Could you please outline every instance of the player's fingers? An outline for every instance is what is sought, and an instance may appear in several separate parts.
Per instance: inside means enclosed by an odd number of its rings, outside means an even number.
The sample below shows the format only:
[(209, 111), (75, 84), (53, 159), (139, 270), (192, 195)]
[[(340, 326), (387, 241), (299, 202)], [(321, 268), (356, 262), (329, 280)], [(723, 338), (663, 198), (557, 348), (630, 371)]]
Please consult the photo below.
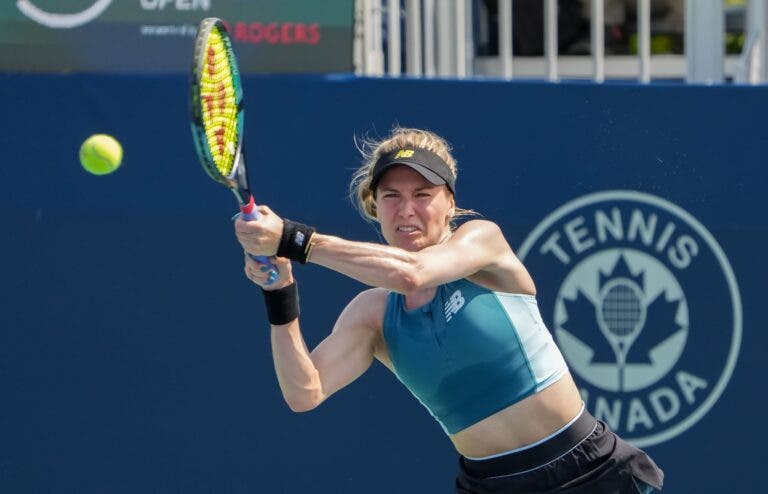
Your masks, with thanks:
[(257, 222), (249, 222), (238, 219), (235, 222), (235, 234), (238, 241), (246, 251), (260, 253), (261, 249), (261, 238), (262, 236), (261, 227), (257, 225)]
[(284, 257), (270, 256), (269, 260), (275, 267), (280, 268), (284, 266), (286, 266), (290, 264), (290, 259)]
[[(255, 272), (268, 272), (271, 268), (270, 264), (266, 263), (260, 261), (252, 256), (246, 251), (244, 251), (244, 255), (245, 259), (246, 269), (251, 269)], [(271, 264), (275, 261), (270, 260)]]
[(244, 249), (244, 257), (247, 265), (252, 265), (257, 267), (261, 267), (267, 264), (260, 261), (260, 260), (254, 257), (249, 253), (247, 249)]
[(270, 273), (268, 267), (265, 271), (263, 266), (260, 268), (256, 268), (252, 265), (246, 265), (245, 271), (246, 277), (255, 283), (261, 286), (265, 286), (268, 284), (270, 277)]
[(254, 228), (259, 228), (251, 222), (243, 219), (242, 217), (239, 217), (234, 220), (236, 234), (240, 235), (244, 234), (246, 235), (252, 233), (254, 230)]
[(256, 270), (254, 267), (254, 261), (249, 257), (247, 253), (245, 253), (245, 256), (244, 271), (246, 275), (249, 279), (252, 279), (256, 272)]

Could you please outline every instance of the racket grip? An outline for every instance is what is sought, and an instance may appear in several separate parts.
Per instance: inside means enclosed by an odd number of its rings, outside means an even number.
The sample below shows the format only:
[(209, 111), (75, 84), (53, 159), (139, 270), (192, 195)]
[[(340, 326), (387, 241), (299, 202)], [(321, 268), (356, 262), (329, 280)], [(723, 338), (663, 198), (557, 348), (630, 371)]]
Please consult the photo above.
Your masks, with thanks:
[[(240, 206), (243, 219), (247, 221), (254, 221), (259, 219), (259, 214), (255, 205), (254, 199), (251, 195), (248, 203)], [(278, 279), (279, 273), (277, 269), (266, 256), (256, 256), (248, 253), (248, 256), (252, 259), (263, 264), (265, 264), (270, 268), (267, 283), (265, 284), (270, 285)]]

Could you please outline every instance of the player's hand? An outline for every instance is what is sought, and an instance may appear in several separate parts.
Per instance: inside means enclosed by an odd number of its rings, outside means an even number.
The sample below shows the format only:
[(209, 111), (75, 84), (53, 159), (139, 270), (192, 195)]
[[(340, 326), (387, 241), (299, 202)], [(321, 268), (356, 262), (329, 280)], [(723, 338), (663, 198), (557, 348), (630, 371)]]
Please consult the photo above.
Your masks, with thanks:
[(270, 257), (269, 260), (277, 270), (278, 276), (273, 283), (267, 284), (270, 272), (272, 268), (267, 264), (255, 260), (249, 256), (247, 252), (245, 254), (245, 265), (244, 270), (247, 277), (256, 284), (265, 290), (274, 290), (282, 288), (289, 285), (294, 282), (292, 275), (292, 267), (289, 259), (281, 257)]
[(268, 207), (263, 205), (257, 207), (260, 215), (259, 220), (249, 221), (244, 221), (239, 215), (235, 221), (235, 231), (238, 241), (247, 252), (256, 256), (273, 256), (276, 254), (283, 231), (283, 220)]

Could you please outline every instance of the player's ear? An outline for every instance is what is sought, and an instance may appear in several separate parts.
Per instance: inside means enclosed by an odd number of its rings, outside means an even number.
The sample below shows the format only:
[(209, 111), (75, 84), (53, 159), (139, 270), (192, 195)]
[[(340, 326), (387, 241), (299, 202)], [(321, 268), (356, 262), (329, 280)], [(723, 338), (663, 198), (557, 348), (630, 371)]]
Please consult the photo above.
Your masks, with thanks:
[(446, 225), (450, 225), (453, 220), (453, 218), (455, 214), (455, 208), (453, 205), (448, 209), (445, 221)]

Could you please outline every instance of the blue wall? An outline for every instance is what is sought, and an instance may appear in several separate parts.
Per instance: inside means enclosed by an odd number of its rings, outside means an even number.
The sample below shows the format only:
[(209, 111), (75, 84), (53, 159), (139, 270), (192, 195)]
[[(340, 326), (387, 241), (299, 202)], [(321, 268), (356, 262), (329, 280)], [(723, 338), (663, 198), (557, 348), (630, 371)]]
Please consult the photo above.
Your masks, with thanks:
[[(3, 286), (0, 316), (0, 492), (288, 492), (450, 492), (457, 461), (447, 438), (411, 395), (379, 364), (311, 414), (292, 414), (283, 403), (272, 371), (267, 328), (259, 293), (242, 275), (242, 258), (228, 217), (234, 212), (232, 194), (211, 184), (195, 160), (188, 124), (186, 77), (30, 76), (0, 75), (1, 124), (0, 215)], [(351, 78), (251, 77), (245, 80), (249, 165), (269, 176), (251, 181), (257, 198), (283, 215), (351, 239), (377, 240), (376, 230), (359, 218), (346, 199), (346, 184), (357, 161), (353, 135), (383, 136), (394, 124), (431, 128), (453, 142), (460, 165), (459, 205), (475, 209), (501, 225), (516, 250), (546, 216), (575, 197), (604, 190), (636, 190), (668, 201), (690, 214), (712, 234), (732, 265), (741, 298), (743, 329), (734, 372), (710, 409), (676, 436), (645, 448), (667, 472), (667, 492), (751, 492), (762, 461), (764, 394), (760, 385), (768, 343), (766, 311), (760, 309), (767, 266), (766, 171), (768, 88), (756, 88), (426, 81), (363, 80)], [(698, 400), (713, 388), (733, 342), (732, 305), (712, 253), (699, 240), (703, 268), (680, 277), (691, 313), (683, 369), (708, 381)], [(323, 339), (340, 309), (362, 286), (311, 264), (297, 268), (306, 337), (311, 347)], [(125, 163), (117, 173), (104, 177), (88, 176), (77, 164), (78, 143), (97, 131), (115, 134), (125, 146)], [(557, 287), (568, 273), (553, 269), (546, 256), (529, 255), (529, 266), (539, 286), (541, 311), (551, 326)], [(672, 423), (693, 412), (684, 407)]]

